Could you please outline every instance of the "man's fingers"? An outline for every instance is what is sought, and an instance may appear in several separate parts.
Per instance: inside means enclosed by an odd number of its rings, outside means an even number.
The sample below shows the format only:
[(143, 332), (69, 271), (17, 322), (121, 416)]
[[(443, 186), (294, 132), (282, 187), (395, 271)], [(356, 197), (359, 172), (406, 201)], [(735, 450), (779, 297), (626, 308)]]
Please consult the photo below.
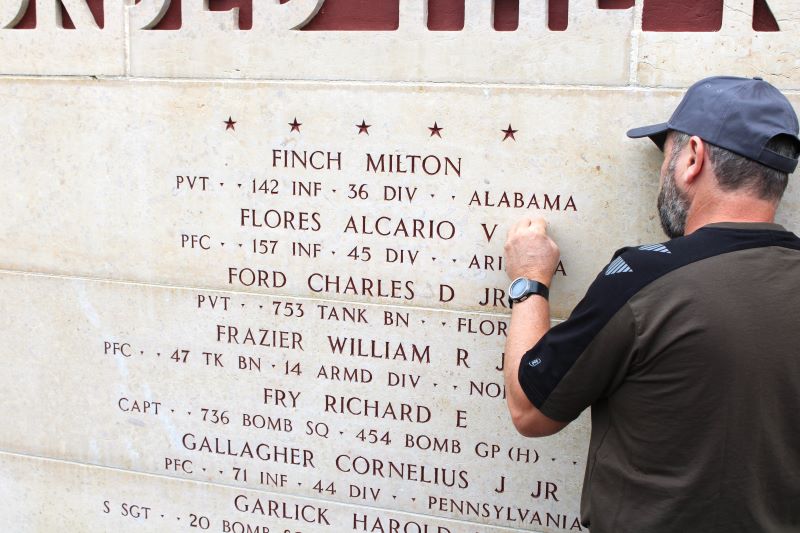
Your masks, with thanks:
[(535, 217), (537, 218), (532, 219), (530, 225), (531, 230), (535, 231), (539, 233), (546, 233), (547, 227), (547, 223), (545, 219), (540, 217)]
[(527, 215), (524, 216), (512, 226), (508, 233), (506, 246), (509, 246), (512, 241), (530, 234), (547, 235), (547, 228), (548, 224), (544, 218), (540, 217), (534, 217)]
[(511, 229), (509, 233), (516, 233), (523, 230), (527, 228), (531, 225), (532, 221), (532, 217), (528, 216), (524, 216), (514, 224)]
[(547, 222), (542, 217), (526, 217), (523, 224), (517, 227), (517, 231), (514, 233), (519, 233), (528, 234), (533, 233), (542, 235), (546, 234), (547, 226)]

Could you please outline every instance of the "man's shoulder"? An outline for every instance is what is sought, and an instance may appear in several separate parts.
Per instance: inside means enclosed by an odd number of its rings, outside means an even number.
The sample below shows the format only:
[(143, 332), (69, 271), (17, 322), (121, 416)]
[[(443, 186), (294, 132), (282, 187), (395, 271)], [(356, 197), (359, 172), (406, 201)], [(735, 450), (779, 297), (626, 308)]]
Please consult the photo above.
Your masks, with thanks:
[(622, 305), (643, 288), (660, 278), (672, 272), (699, 261), (742, 250), (774, 246), (800, 250), (800, 239), (792, 233), (785, 230), (726, 226), (708, 226), (695, 231), (691, 235), (670, 240), (665, 242), (628, 246), (618, 249), (600, 272), (587, 293), (587, 297), (614, 304)]
[(623, 247), (615, 251), (610, 260), (600, 271), (593, 285), (603, 289), (618, 290), (623, 287), (636, 287), (648, 282), (660, 273), (668, 269), (679, 259), (673, 251), (673, 241)]
[[(614, 252), (610, 261), (602, 270), (599, 277), (630, 281), (638, 278), (673, 261), (673, 252), (670, 247), (671, 242), (658, 243), (623, 247)], [(630, 276), (622, 276), (625, 274), (633, 274)]]

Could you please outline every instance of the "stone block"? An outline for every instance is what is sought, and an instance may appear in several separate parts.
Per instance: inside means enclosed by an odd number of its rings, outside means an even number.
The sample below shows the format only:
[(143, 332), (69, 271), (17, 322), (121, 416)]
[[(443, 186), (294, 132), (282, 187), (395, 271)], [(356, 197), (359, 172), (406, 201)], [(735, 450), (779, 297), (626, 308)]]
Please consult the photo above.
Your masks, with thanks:
[[(654, 212), (661, 153), (647, 141), (630, 141), (624, 133), (628, 126), (662, 120), (676, 104), (679, 92), (662, 91), (426, 86), (335, 86), (299, 83), (204, 83), (7, 80), (0, 83), (0, 98), (10, 127), (0, 132), (6, 155), (0, 225), (9, 229), (0, 236), (0, 266), (6, 269), (170, 285), (462, 310), (505, 311), (504, 291), (508, 283), (500, 258), (507, 229), (524, 214), (545, 215), (562, 250), (562, 264), (555, 277), (552, 300), (555, 319), (565, 317), (619, 246), (663, 241)], [(797, 211), (785, 211), (791, 223)]]
[[(0, 311), (7, 321), (0, 331), (0, 356), (4, 362), (0, 450), (154, 475), (131, 492), (108, 481), (116, 475), (131, 489), (139, 477), (96, 468), (60, 467), (53, 475), (38, 467), (33, 478), (4, 474), (3, 491), (20, 491), (12, 498), (26, 513), (2, 523), (32, 523), (25, 493), (34, 501), (65, 501), (82, 509), (74, 514), (76, 530), (104, 530), (76, 526), (121, 518), (104, 516), (103, 501), (134, 503), (186, 518), (189, 512), (244, 517), (230, 506), (235, 494), (246, 488), (293, 501), (292, 496), (314, 499), (338, 510), (332, 501), (359, 506), (384, 520), (395, 510), (456, 521), (454, 531), (475, 531), (476, 523), (537, 532), (571, 528), (576, 522), (587, 445), (588, 415), (555, 436), (533, 442), (516, 434), (506, 412), (502, 376), (505, 319), (498, 316), (255, 295), (8, 273), (0, 275)], [(175, 502), (157, 495), (177, 487)], [(183, 503), (180, 486), (196, 495)], [(45, 522), (61, 515), (52, 508), (42, 518)], [(182, 478), (200, 483), (182, 484), (166, 478)], [(65, 475), (70, 468), (80, 475)]]
[(722, 27), (718, 32), (641, 32), (638, 37), (638, 55), (637, 80), (640, 85), (651, 87), (686, 87), (704, 77), (716, 75), (735, 75), (747, 77), (760, 76), (782, 89), (800, 89), (800, 58), (796, 52), (795, 36), (800, 26), (800, 3), (796, 0), (770, 0), (769, 5), (781, 31), (772, 32), (754, 31), (753, 26), (753, 12), (754, 2), (750, 0), (735, 0), (724, 4)]
[[(30, 0), (10, 0), (0, 4), (0, 75), (44, 75), (119, 76), (125, 74), (127, 43), (125, 29), (126, 25), (123, 0), (105, 0), (103, 11), (103, 27), (101, 28), (84, 0), (38, 0), (36, 4), (36, 29), (12, 29), (25, 13)], [(63, 12), (67, 14), (73, 27), (66, 27)]]
[(423, 0), (400, 1), (399, 26), (396, 31), (295, 31), (320, 7), (317, 0), (293, 1), (285, 5), (266, 1), (254, 3), (252, 30), (238, 30), (238, 11), (207, 12), (202, 1), (184, 2), (182, 27), (177, 30), (152, 31), (147, 29), (159, 20), (158, 1), (131, 7), (131, 73), (137, 76), (158, 77), (391, 81), (580, 84), (617, 85), (626, 83), (629, 77), (630, 35), (633, 25), (633, 10), (611, 11), (598, 9), (595, 0), (571, 1), (567, 31), (550, 31), (547, 26), (547, 4), (542, 2), (521, 2), (518, 29), (512, 32), (500, 32), (493, 29), (493, 2), (468, 2), (463, 31), (430, 31), (427, 27), (427, 2)]
[[(261, 491), (160, 477), (0, 452), (0, 497), (14, 505), (0, 505), (0, 519), (6, 528), (15, 531), (113, 531), (121, 533), (162, 533), (166, 531), (217, 531), (231, 533), (307, 532), (311, 533), (357, 531), (417, 531), (431, 533), (503, 533), (511, 530), (488, 525), (440, 519), (433, 516), (380, 510), (364, 505), (338, 503), (328, 500), (302, 498)], [(541, 523), (550, 525), (543, 531), (553, 531), (553, 524), (562, 525), (559, 515), (540, 514)]]

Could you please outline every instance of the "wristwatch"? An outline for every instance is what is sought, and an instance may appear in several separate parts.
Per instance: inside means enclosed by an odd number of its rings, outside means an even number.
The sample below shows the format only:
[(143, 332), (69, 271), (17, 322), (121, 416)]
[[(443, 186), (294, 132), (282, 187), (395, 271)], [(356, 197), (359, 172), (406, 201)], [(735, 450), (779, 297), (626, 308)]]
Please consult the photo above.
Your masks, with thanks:
[(519, 277), (512, 282), (508, 290), (508, 298), (509, 308), (513, 308), (513, 303), (518, 303), (523, 301), (532, 295), (539, 295), (546, 299), (549, 297), (549, 290), (547, 286), (537, 281), (521, 277)]

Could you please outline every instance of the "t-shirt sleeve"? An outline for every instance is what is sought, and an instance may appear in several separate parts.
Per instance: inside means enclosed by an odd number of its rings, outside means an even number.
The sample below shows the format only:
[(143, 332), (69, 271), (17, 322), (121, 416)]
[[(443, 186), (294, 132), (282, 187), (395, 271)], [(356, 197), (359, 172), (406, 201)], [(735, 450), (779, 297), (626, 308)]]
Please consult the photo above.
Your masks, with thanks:
[(574, 420), (586, 408), (599, 399), (609, 396), (623, 380), (635, 355), (636, 321), (627, 302), (632, 292), (630, 281), (623, 276), (609, 276), (601, 274), (567, 320), (555, 326), (531, 349), (522, 358), (518, 374), (521, 387), (531, 402), (545, 415), (555, 420), (566, 422)]

